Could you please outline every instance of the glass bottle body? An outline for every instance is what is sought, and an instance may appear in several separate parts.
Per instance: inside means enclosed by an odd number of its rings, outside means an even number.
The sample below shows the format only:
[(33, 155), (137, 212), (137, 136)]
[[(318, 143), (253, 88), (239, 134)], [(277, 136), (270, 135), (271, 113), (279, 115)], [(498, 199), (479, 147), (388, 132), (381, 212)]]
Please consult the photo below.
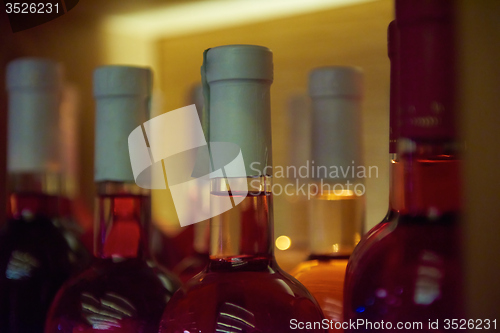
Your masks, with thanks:
[(387, 214), (381, 222), (376, 225), (363, 236), (351, 256), (346, 270), (345, 283), (345, 289), (349, 290), (352, 283), (352, 279), (356, 279), (358, 263), (371, 252), (372, 246), (391, 231), (391, 227), (398, 217), (404, 201), (404, 185), (402, 169), (402, 165), (399, 161), (396, 154), (399, 135), (398, 119), (399, 115), (398, 105), (399, 99), (399, 36), (396, 21), (392, 21), (389, 25), (388, 30), (388, 55), (391, 63), (390, 72), (390, 101), (389, 124), (389, 151), (390, 155), (389, 162), (389, 206)]
[(51, 307), (47, 320), (45, 332), (92, 332), (96, 331), (145, 332), (157, 332), (159, 321), (165, 305), (178, 287), (177, 279), (156, 265), (149, 257), (147, 245), (147, 232), (150, 202), (149, 196), (134, 185), (128, 185), (107, 182), (100, 184), (94, 252), (96, 258), (89, 269), (66, 283), (59, 291)]
[(398, 159), (396, 154), (390, 154), (389, 175), (390, 179), (389, 192), (389, 208), (387, 213), (383, 220), (362, 236), (361, 239), (349, 258), (349, 263), (346, 268), (345, 280), (345, 284), (349, 286), (353, 273), (354, 275), (357, 268), (357, 263), (366, 255), (365, 252), (370, 251), (372, 244), (377, 242), (381, 238), (385, 236), (391, 229), (392, 222), (396, 221), (399, 215), (399, 211), (404, 207), (404, 190), (403, 165)]
[[(241, 203), (211, 220), (211, 247), (210, 262), (203, 272), (197, 275), (175, 294), (165, 311), (161, 326), (161, 332), (217, 332), (222, 330), (233, 332), (292, 332), (294, 318), (299, 322), (321, 322), (323, 316), (315, 300), (305, 288), (293, 278), (278, 267), (273, 254), (272, 219), (272, 195), (268, 190), (267, 177), (248, 179), (248, 193), (232, 188), (228, 197), (234, 202)], [(212, 188), (212, 198), (221, 197), (224, 192)], [(312, 332), (324, 332), (324, 329), (318, 328), (303, 331)]]
[(9, 176), (9, 186), (12, 191), (9, 196), (8, 219), (0, 233), (0, 292), (0, 332), (43, 332), (46, 314), (57, 291), (66, 280), (80, 268), (74, 251), (70, 248), (69, 244), (62, 231), (57, 225), (61, 217), (59, 189), (59, 176), (49, 173), (14, 173)]
[[(459, 215), (460, 202), (459, 161), (455, 154), (443, 151), (443, 146), (417, 143), (414, 152), (402, 157), (401, 161), (404, 171), (405, 203), (394, 217), (383, 222), (367, 239), (362, 250), (356, 256), (350, 265), (345, 286), (344, 309), (344, 320), (353, 320), (362, 319), (374, 322), (383, 320), (395, 325), (399, 322), (422, 322), (422, 327), (414, 327), (409, 331), (420, 332), (436, 331), (427, 326), (429, 321), (462, 317), (461, 275)], [(351, 331), (362, 332), (373, 332), (373, 328), (365, 326)]]
[(69, 248), (69, 252), (68, 256), (72, 266), (72, 274), (76, 274), (87, 268), (90, 264), (91, 256), (80, 239), (79, 225), (75, 220), (71, 207), (72, 205), (70, 200), (65, 194), (66, 178), (62, 174), (51, 172), (40, 173), (24, 172), (12, 173), (9, 177), (10, 182), (9, 187), (15, 191), (9, 195), (8, 215), (10, 219), (27, 220), (43, 217), (49, 218), (54, 226), (58, 229), (66, 241)]
[(97, 259), (90, 268), (77, 277), (66, 283), (56, 296), (48, 316), (45, 332), (157, 332), (161, 315), (166, 304), (175, 290), (175, 284), (171, 282), (171, 278), (151, 262), (146, 261), (139, 258), (129, 258), (119, 261), (108, 259)]

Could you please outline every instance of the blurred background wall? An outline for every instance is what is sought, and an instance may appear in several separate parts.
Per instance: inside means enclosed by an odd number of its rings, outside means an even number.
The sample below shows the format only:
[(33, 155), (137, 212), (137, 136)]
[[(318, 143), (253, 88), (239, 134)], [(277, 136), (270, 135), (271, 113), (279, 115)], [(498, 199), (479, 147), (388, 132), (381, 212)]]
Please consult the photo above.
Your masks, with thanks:
[[(391, 0), (337, 2), (319, 1), (316, 7), (292, 9), (291, 5), (276, 9), (254, 13), (252, 19), (231, 18), (231, 13), (198, 12), (198, 17), (191, 16), (198, 1), (134, 0), (82, 0), (72, 11), (55, 20), (34, 28), (13, 34), (4, 11), (0, 12), (0, 145), (0, 185), (5, 190), (6, 100), (4, 80), (6, 62), (20, 56), (46, 56), (65, 63), (67, 79), (78, 87), (81, 98), (78, 142), (80, 201), (90, 212), (92, 208), (94, 192), (93, 181), (94, 107), (91, 84), (93, 69), (99, 65), (115, 63), (150, 66), (155, 70), (156, 114), (187, 105), (188, 90), (198, 81), (203, 49), (229, 43), (248, 43), (266, 45), (274, 51), (275, 79), (272, 90), (274, 165), (286, 165), (293, 150), (287, 143), (290, 136), (287, 115), (288, 98), (292, 95), (306, 93), (307, 72), (314, 67), (329, 65), (353, 65), (362, 67), (365, 73), (366, 91), (363, 113), (363, 129), (365, 164), (378, 166), (378, 178), (367, 179), (367, 228), (380, 221), (386, 211), (388, 194), (387, 163), (389, 62), (386, 55), (386, 28), (393, 16), (393, 4)], [(461, 46), (460, 61), (460, 99), (463, 132), (467, 147), (464, 176), (466, 210), (465, 231), (470, 318), (494, 318), (500, 307), (500, 289), (496, 284), (500, 275), (499, 261), (493, 258), (500, 253), (500, 210), (498, 190), (500, 175), (497, 170), (500, 160), (500, 115), (498, 111), (500, 78), (500, 2), (484, 0), (475, 1), (459, 0), (458, 12), (460, 24), (457, 36)], [(154, 216), (164, 231), (168, 231), (177, 223), (168, 192), (155, 192)], [(282, 196), (276, 199), (276, 235), (293, 232), (286, 224), (292, 219), (290, 205)], [(203, 19), (213, 17), (211, 23), (203, 27)], [(214, 1), (201, 1), (208, 9)], [(5, 194), (2, 189), (0, 200), (5, 203)], [(3, 217), (6, 208), (2, 204), (0, 211)], [(180, 21), (174, 29), (169, 23)], [(192, 19), (184, 24), (181, 18)]]

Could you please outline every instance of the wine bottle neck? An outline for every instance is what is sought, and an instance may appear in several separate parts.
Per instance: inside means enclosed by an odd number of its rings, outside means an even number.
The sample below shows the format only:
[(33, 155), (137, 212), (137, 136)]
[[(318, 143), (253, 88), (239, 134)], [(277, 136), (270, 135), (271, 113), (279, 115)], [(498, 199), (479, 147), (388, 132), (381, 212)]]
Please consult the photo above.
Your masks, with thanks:
[(415, 216), (424, 216), (431, 220), (444, 214), (458, 212), (461, 203), (459, 159), (457, 153), (456, 70), (456, 48), (454, 34), (456, 27), (452, 3), (442, 2), (429, 2), (415, 9), (401, 0), (396, 7), (399, 36), (399, 100), (398, 104), (400, 112), (398, 124), (399, 130), (398, 151), (403, 168), (404, 196), (404, 206), (400, 213)]
[(107, 181), (97, 183), (98, 188), (97, 205), (97, 211), (95, 223), (94, 242), (94, 255), (99, 258), (114, 259), (139, 258), (145, 258), (149, 255), (148, 240), (150, 223), (150, 197), (148, 191), (138, 187), (134, 184)]
[(227, 180), (227, 178), (219, 178), (212, 180), (211, 201), (212, 212), (225, 206), (229, 209), (221, 214), (211, 218), (210, 259), (230, 262), (234, 264), (250, 259), (273, 259), (273, 232), (272, 195), (270, 191), (270, 178), (262, 176), (262, 177), (235, 178)]
[[(212, 171), (223, 171), (224, 177), (212, 179), (211, 198), (211, 234), (210, 249), (211, 267), (228, 267), (241, 266), (242, 261), (267, 263), (273, 259), (273, 237), (272, 198), (269, 179), (266, 172), (272, 165), (272, 146), (270, 100), (270, 88), (273, 78), (272, 52), (264, 47), (252, 45), (226, 45), (206, 50), (201, 71), (205, 101), (204, 130), (210, 144)], [(218, 142), (230, 143), (239, 147), (239, 154), (234, 155), (228, 150), (218, 151), (215, 155), (211, 144)], [(244, 157), (236, 164), (235, 156)]]
[[(457, 96), (456, 81), (456, 51), (454, 33), (456, 27), (451, 12), (440, 18), (434, 17), (422, 18), (415, 20), (403, 16), (398, 20), (399, 32), (399, 75), (396, 79), (398, 84), (397, 101), (399, 112), (398, 128), (400, 137), (415, 140), (431, 142), (439, 142), (435, 140), (452, 140), (457, 137), (456, 94)], [(452, 7), (448, 6), (445, 11), (449, 11)]]
[(400, 211), (404, 214), (409, 214), (415, 216), (421, 216), (438, 217), (444, 214), (459, 212), (461, 205), (460, 178), (460, 161), (456, 147), (457, 146), (450, 143), (434, 143), (410, 141), (406, 140), (402, 143), (405, 147), (401, 156), (401, 162), (403, 170), (404, 196), (403, 206)]

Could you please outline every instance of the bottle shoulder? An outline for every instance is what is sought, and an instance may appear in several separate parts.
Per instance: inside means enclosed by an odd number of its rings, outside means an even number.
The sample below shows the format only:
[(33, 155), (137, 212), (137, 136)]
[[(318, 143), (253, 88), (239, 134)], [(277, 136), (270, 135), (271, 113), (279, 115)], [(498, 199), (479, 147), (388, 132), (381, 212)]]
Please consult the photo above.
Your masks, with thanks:
[(407, 256), (407, 260), (412, 257), (423, 251), (430, 251), (439, 253), (443, 255), (452, 255), (460, 245), (456, 243), (460, 232), (459, 227), (459, 218), (457, 214), (446, 214), (437, 218), (426, 216), (416, 216), (393, 214), (391, 219), (385, 220), (380, 223), (370, 230), (362, 239), (354, 251), (349, 261), (346, 272), (346, 287), (350, 284), (353, 277), (361, 275), (364, 268), (369, 265), (380, 263), (380, 265), (391, 258), (397, 257)]
[(102, 330), (108, 330), (113, 320), (121, 327), (125, 329), (136, 327), (138, 332), (146, 325), (156, 325), (156, 330), (162, 312), (178, 286), (178, 280), (171, 280), (168, 274), (153, 264), (140, 259), (127, 259), (120, 262), (113, 262), (109, 259), (96, 259), (91, 267), (65, 283), (56, 296), (47, 319), (47, 332), (58, 331), (54, 329), (60, 325), (70, 328), (70, 331), (92, 327), (101, 322), (109, 327)]
[[(324, 319), (323, 314), (316, 301), (305, 287), (294, 278), (283, 271), (277, 265), (266, 270), (254, 271), (220, 271), (216, 272), (206, 270), (191, 279), (178, 291), (167, 305), (163, 316), (160, 333), (197, 330), (215, 332), (214, 327), (222, 329), (222, 323), (228, 323), (234, 318), (241, 318), (230, 325), (237, 325), (239, 331), (258, 332), (294, 332), (289, 328), (291, 319), (302, 321), (313, 321), (320, 322)], [(312, 332), (324, 332), (322, 329)]]
[[(386, 216), (383, 221), (378, 224), (364, 235), (356, 247), (348, 263), (359, 262), (366, 254), (374, 252), (374, 247), (383, 247), (385, 243), (389, 243), (394, 241), (398, 242), (405, 243), (404, 239), (424, 239), (446, 237), (446, 235), (452, 236), (458, 231), (459, 225), (459, 218), (458, 214), (444, 214), (440, 216), (433, 216), (431, 213), (427, 216), (416, 216), (400, 214), (394, 212)], [(426, 246), (424, 241), (421, 246)]]
[(362, 318), (400, 320), (409, 319), (411, 314), (412, 318), (457, 318), (460, 313), (459, 305), (462, 300), (459, 292), (462, 276), (460, 257), (460, 233), (458, 215), (450, 214), (437, 218), (433, 216), (411, 216), (403, 215), (378, 227), (349, 261), (344, 288), (344, 319)]
[(251, 266), (247, 269), (236, 269), (212, 270), (208, 267), (188, 281), (182, 289), (185, 294), (201, 288), (215, 288), (219, 285), (244, 285), (247, 287), (274, 286), (279, 290), (291, 295), (302, 296), (306, 290), (295, 278), (284, 271), (273, 261), (268, 265), (263, 265), (259, 267)]

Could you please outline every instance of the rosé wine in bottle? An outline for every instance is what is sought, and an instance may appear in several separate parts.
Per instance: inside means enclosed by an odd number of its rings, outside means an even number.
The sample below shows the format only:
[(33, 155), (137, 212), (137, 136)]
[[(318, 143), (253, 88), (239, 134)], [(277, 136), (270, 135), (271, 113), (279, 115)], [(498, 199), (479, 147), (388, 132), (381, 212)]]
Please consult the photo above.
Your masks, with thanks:
[(462, 319), (463, 313), (461, 249), (459, 222), (461, 206), (460, 165), (458, 137), (455, 129), (456, 115), (454, 111), (454, 58), (452, 1), (429, 1), (397, 0), (396, 5), (396, 22), (400, 37), (399, 70), (399, 103), (400, 111), (398, 152), (403, 171), (404, 203), (399, 209), (399, 216), (381, 229), (367, 248), (349, 262), (350, 269), (344, 292), (344, 319), (365, 323), (350, 332), (375, 332), (375, 326), (369, 324), (385, 322), (385, 329), (396, 330), (398, 323), (413, 323), (405, 328), (411, 332), (445, 332), (444, 326), (432, 327), (427, 323), (451, 318)]
[(94, 91), (97, 106), (96, 119), (96, 140), (95, 177), (97, 188), (97, 207), (94, 237), (94, 262), (90, 268), (78, 276), (66, 282), (57, 294), (49, 312), (45, 329), (45, 333), (62, 332), (68, 333), (85, 332), (157, 332), (160, 319), (166, 304), (179, 286), (176, 278), (158, 266), (150, 257), (148, 240), (148, 231), (150, 220), (150, 201), (149, 190), (138, 187), (134, 182), (129, 156), (127, 140), (130, 133), (144, 122), (148, 113), (147, 102), (150, 95), (151, 73), (149, 69), (143, 68), (119, 66), (105, 66), (97, 69), (94, 74)]
[(399, 66), (399, 34), (397, 28), (396, 21), (392, 21), (389, 25), (388, 30), (388, 54), (390, 61), (390, 92), (389, 133), (389, 206), (387, 214), (381, 222), (376, 225), (363, 236), (351, 255), (350, 260), (351, 264), (347, 266), (345, 280), (345, 285), (350, 285), (351, 274), (356, 266), (357, 259), (364, 256), (366, 251), (370, 251), (371, 246), (387, 233), (386, 229), (390, 229), (391, 221), (395, 221), (403, 204), (404, 198), (402, 171), (402, 165), (397, 156), (398, 130), (400, 129), (396, 125), (398, 120), (398, 116)]
[[(160, 332), (167, 333), (202, 332), (206, 333), (225, 332), (293, 332), (307, 323), (317, 325), (306, 327), (302, 332), (326, 332), (319, 324), (324, 318), (318, 304), (304, 286), (282, 270), (276, 263), (273, 252), (273, 210), (270, 178), (265, 171), (272, 165), (270, 115), (270, 87), (273, 77), (272, 52), (265, 47), (249, 45), (229, 45), (205, 50), (202, 71), (208, 126), (205, 130), (211, 146), (211, 163), (217, 164), (217, 155), (223, 155), (225, 162), (219, 167), (213, 166), (213, 170), (223, 170), (223, 175), (214, 171), (211, 181), (210, 261), (204, 271), (193, 278), (173, 296), (163, 315)], [(216, 142), (238, 144), (242, 159), (238, 160), (238, 152), (216, 151)], [(227, 203), (229, 210), (223, 210)]]
[(8, 219), (0, 232), (0, 331), (8, 333), (43, 332), (46, 314), (57, 291), (66, 279), (87, 265), (85, 249), (71, 246), (77, 244), (68, 241), (67, 232), (61, 222), (66, 218), (63, 196), (63, 180), (59, 147), (60, 134), (59, 121), (59, 112), (62, 78), (61, 65), (53, 61), (40, 58), (20, 58), (8, 63), (6, 82), (9, 94), (8, 155)]

